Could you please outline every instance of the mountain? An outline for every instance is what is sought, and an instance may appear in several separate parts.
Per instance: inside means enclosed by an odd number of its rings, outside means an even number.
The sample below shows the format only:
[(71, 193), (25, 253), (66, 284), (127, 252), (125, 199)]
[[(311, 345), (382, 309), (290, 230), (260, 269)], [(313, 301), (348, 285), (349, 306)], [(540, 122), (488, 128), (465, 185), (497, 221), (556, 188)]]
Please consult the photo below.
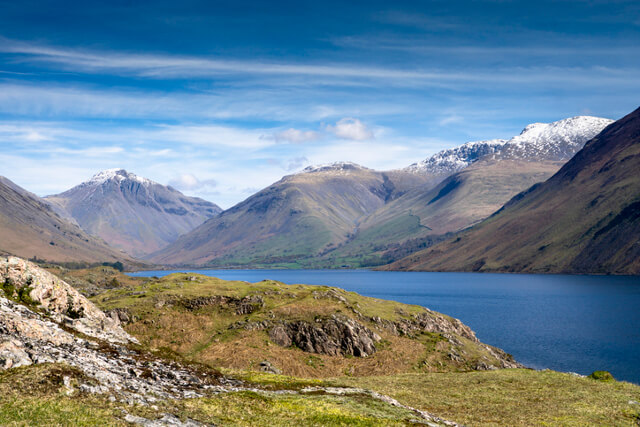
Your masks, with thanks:
[(480, 160), (501, 159), (539, 161), (543, 160), (554, 161), (567, 161), (590, 139), (613, 121), (608, 119), (590, 116), (578, 116), (549, 123), (535, 123), (527, 125), (520, 134), (508, 140), (498, 139), (483, 141), (469, 142), (454, 148), (444, 150), (420, 162), (413, 164), (402, 170), (416, 173), (447, 176), (459, 171)]
[(164, 247), (185, 233), (193, 229), (208, 219), (217, 215), (222, 210), (216, 205), (199, 198), (189, 197), (172, 188), (138, 176), (123, 169), (111, 169), (96, 174), (89, 180), (63, 193), (46, 197), (47, 202), (68, 213), (87, 232), (103, 239), (112, 246), (123, 250), (137, 257), (141, 257)]
[(453, 239), (405, 258), (389, 266), (388, 269), (418, 270), (543, 272), (640, 274), (640, 174), (640, 108), (606, 128), (594, 138), (553, 176), (543, 183), (534, 186), (514, 197), (498, 212), (476, 226), (460, 233)]
[[(386, 262), (386, 251), (406, 241), (441, 235), (466, 228), (488, 217), (516, 194), (550, 177), (590, 139), (613, 121), (595, 117), (579, 116), (547, 124), (537, 123), (529, 125), (518, 135), (508, 140), (498, 140), (471, 142), (455, 148), (443, 151), (421, 162), (408, 167), (403, 171), (440, 177), (440, 183), (435, 186), (416, 187), (386, 204), (361, 221), (358, 231), (349, 241), (328, 255), (332, 263), (347, 264), (363, 258), (372, 263)], [(384, 257), (377, 260), (372, 255)]]
[(166, 264), (223, 265), (235, 264), (242, 265), (277, 262), (287, 262), (316, 255), (336, 247), (357, 231), (360, 221), (389, 201), (418, 185), (425, 183), (430, 177), (399, 171), (388, 173), (379, 172), (348, 162), (339, 162), (329, 165), (308, 167), (300, 173), (287, 176), (200, 226), (150, 257), (155, 262)]
[(119, 261), (129, 264), (133, 261), (130, 257), (110, 247), (101, 240), (87, 234), (77, 226), (67, 221), (55, 212), (48, 204), (38, 197), (15, 184), (5, 177), (0, 177), (0, 252), (29, 258), (35, 257), (49, 261), (62, 262), (114, 262)]
[(465, 168), (476, 161), (488, 155), (494, 154), (500, 151), (505, 144), (507, 140), (497, 139), (485, 141), (468, 142), (458, 147), (443, 150), (424, 160), (402, 169), (409, 172), (424, 174), (431, 174), (437, 176), (448, 176)]

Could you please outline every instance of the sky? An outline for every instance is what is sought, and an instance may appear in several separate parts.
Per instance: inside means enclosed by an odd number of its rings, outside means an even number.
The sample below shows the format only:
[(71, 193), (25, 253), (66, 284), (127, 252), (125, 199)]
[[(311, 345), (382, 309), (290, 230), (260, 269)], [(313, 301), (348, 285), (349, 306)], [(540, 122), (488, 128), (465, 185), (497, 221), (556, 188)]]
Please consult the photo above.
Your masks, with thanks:
[(379, 170), (401, 168), (463, 142), (515, 136), (530, 122), (549, 122), (582, 114), (617, 119), (640, 106), (640, 4), (637, 0), (481, 1), (193, 1), (0, 1), (0, 174), (41, 196), (63, 192), (104, 169), (121, 168), (228, 208), (282, 177), (310, 165), (349, 160)]

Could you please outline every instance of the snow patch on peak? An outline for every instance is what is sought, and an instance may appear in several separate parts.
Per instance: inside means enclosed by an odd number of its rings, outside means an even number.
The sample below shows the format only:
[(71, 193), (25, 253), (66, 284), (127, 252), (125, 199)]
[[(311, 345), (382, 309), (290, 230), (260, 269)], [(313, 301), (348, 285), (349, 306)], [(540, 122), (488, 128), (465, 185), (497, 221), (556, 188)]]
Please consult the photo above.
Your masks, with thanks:
[(590, 116), (578, 116), (549, 123), (533, 123), (526, 126), (520, 134), (508, 140), (497, 139), (487, 141), (469, 142), (455, 148), (444, 150), (422, 161), (411, 165), (402, 170), (415, 173), (428, 173), (436, 175), (451, 174), (460, 171), (481, 158), (486, 158), (490, 155), (496, 159), (512, 159), (534, 161), (567, 161), (591, 139), (601, 132), (604, 128), (613, 122), (613, 120)]
[(541, 131), (543, 128), (547, 126), (547, 124), (538, 122), (537, 123), (533, 123), (528, 125), (521, 131), (520, 135), (526, 134), (530, 134), (532, 133)]
[(482, 141), (468, 142), (458, 147), (441, 151), (430, 157), (420, 162), (410, 165), (402, 170), (415, 173), (429, 173), (437, 175), (454, 173), (465, 168), (472, 163), (484, 156), (498, 152), (504, 145), (507, 141), (500, 139)]
[(93, 186), (100, 185), (108, 181), (113, 181), (120, 182), (127, 180), (137, 182), (145, 186), (155, 184), (154, 182), (146, 178), (140, 177), (121, 168), (115, 168), (113, 169), (108, 169), (97, 173), (89, 180), (83, 183), (83, 185)]
[(613, 120), (589, 116), (576, 116), (547, 124), (543, 123), (537, 123), (529, 125), (518, 135), (508, 141), (501, 153), (502, 157), (516, 158), (526, 160), (551, 160), (564, 161), (568, 160), (590, 140), (598, 134), (607, 126), (613, 122)]
[(347, 173), (351, 171), (358, 170), (368, 170), (368, 168), (362, 166), (355, 163), (346, 161), (337, 162), (326, 164), (308, 166), (301, 171), (301, 173), (331, 172), (338, 172)]

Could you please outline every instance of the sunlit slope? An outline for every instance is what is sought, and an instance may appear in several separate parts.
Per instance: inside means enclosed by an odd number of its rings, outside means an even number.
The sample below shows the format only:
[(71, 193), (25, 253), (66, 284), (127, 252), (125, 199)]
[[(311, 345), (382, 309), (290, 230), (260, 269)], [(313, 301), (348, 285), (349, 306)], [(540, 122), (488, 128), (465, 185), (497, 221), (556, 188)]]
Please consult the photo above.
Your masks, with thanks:
[(434, 188), (428, 189), (417, 188), (383, 206), (365, 219), (361, 224), (357, 234), (344, 245), (332, 252), (327, 256), (352, 258), (373, 253), (381, 254), (392, 245), (410, 239), (422, 238), (431, 235), (440, 235), (461, 230), (474, 224), (488, 217), (514, 196), (532, 185), (548, 178), (561, 167), (562, 163), (549, 161), (537, 162), (510, 160), (480, 161), (447, 178)]
[(156, 253), (150, 258), (155, 262), (166, 264), (238, 264), (288, 262), (315, 255), (330, 250), (346, 240), (357, 231), (360, 221), (405, 189), (425, 180), (422, 176), (399, 172), (389, 175), (349, 163), (338, 163), (333, 165), (308, 169), (301, 173), (287, 176), (180, 238), (167, 248)]

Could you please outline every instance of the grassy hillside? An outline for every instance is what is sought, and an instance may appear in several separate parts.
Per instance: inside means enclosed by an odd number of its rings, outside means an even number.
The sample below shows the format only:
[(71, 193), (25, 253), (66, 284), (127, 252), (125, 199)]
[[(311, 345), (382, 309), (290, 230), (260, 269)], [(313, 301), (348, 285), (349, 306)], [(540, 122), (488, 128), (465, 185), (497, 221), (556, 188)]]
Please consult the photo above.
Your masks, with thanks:
[(343, 378), (332, 380), (336, 384), (370, 388), (393, 397), (410, 406), (427, 409), (441, 417), (472, 426), (525, 426), (538, 425), (571, 426), (602, 425), (631, 426), (640, 424), (640, 387), (629, 383), (613, 381), (599, 381), (564, 373), (515, 369), (487, 372), (412, 374), (379, 377)]
[[(395, 260), (389, 253), (390, 249), (403, 245), (406, 241), (418, 239), (425, 241), (427, 236), (431, 236), (431, 243), (438, 241), (437, 237), (466, 228), (486, 218), (499, 209), (512, 197), (531, 186), (548, 178), (562, 166), (562, 162), (531, 162), (520, 160), (480, 161), (449, 177), (432, 189), (419, 187), (411, 190), (381, 207), (361, 221), (357, 231), (348, 241), (326, 254), (322, 259), (326, 266), (339, 266), (345, 264), (354, 267), (381, 264)], [(313, 259), (308, 262), (323, 265), (321, 260)]]
[[(176, 274), (163, 279), (129, 278), (110, 268), (96, 268), (89, 270), (59, 271), (85, 291), (101, 292), (92, 299), (129, 315), (127, 328), (143, 341), (142, 349), (162, 345), (155, 357), (163, 355), (188, 366), (200, 359), (211, 366), (196, 365), (218, 377), (217, 366), (236, 389), (183, 399), (158, 398), (152, 405), (115, 400), (109, 395), (83, 391), (98, 384), (79, 369), (62, 364), (42, 364), (9, 369), (0, 373), (0, 424), (12, 426), (87, 425), (130, 425), (134, 423), (191, 421), (229, 426), (286, 426), (294, 424), (305, 426), (396, 426), (425, 423), (417, 410), (466, 425), (490, 426), (561, 425), (637, 425), (640, 421), (640, 386), (613, 380), (600, 380), (549, 371), (518, 369), (471, 371), (447, 358), (439, 358), (444, 341), (427, 334), (382, 339), (378, 352), (368, 358), (311, 354), (295, 348), (280, 348), (290, 354), (278, 360), (270, 350), (269, 337), (234, 339), (234, 329), (228, 329), (229, 324), (263, 322), (272, 317), (305, 319), (316, 323), (326, 313), (343, 311), (374, 328), (385, 320), (401, 322), (425, 311), (419, 307), (368, 298), (329, 287), (299, 285), (289, 286), (274, 282), (231, 282), (185, 274)], [(263, 372), (255, 365), (245, 363), (252, 358), (256, 361), (266, 357), (275, 364), (288, 363), (304, 378)], [(230, 348), (240, 362), (206, 357), (207, 349), (200, 345), (209, 333), (209, 347)], [(261, 295), (264, 303), (248, 310), (257, 300), (252, 298), (243, 305), (229, 299), (218, 305), (205, 304), (212, 296), (241, 299)], [(406, 367), (398, 360), (411, 358), (415, 351), (432, 363), (430, 368), (423, 363)], [(477, 346), (457, 348), (460, 356), (477, 351)], [(368, 323), (362, 319), (371, 315), (381, 318), (379, 322)], [(448, 317), (429, 312), (434, 319), (450, 321)], [(375, 359), (386, 351), (394, 354)], [(409, 350), (402, 353), (398, 343)], [(443, 422), (431, 419), (432, 426)], [(380, 364), (365, 365), (372, 360)], [(113, 289), (113, 278), (119, 282)], [(112, 351), (107, 357), (118, 357)]]
[(415, 270), (548, 272), (640, 274), (640, 248), (637, 244), (640, 234), (640, 137), (640, 109), (606, 128), (601, 134), (586, 144), (582, 150), (548, 181), (533, 187), (514, 198), (496, 214), (469, 230), (459, 233), (456, 238), (410, 256), (385, 268)]
[[(468, 371), (478, 367), (501, 366), (510, 356), (478, 342), (467, 327), (452, 318), (414, 306), (366, 297), (339, 289), (322, 286), (288, 285), (273, 281), (253, 283), (230, 281), (190, 274), (173, 274), (162, 278), (109, 290), (93, 298), (94, 303), (105, 310), (124, 309), (131, 322), (124, 328), (152, 348), (167, 349), (191, 360), (222, 368), (261, 370), (260, 364), (266, 360), (285, 374), (309, 377), (328, 377), (341, 373), (347, 375), (376, 375), (405, 372)], [(352, 321), (380, 336), (374, 353), (362, 358), (346, 353), (335, 355), (301, 349), (300, 345), (281, 346), (275, 343), (271, 333), (277, 325), (303, 323), (314, 327), (336, 318)], [(417, 327), (417, 318), (423, 318), (430, 327)], [(323, 341), (315, 335), (321, 331), (308, 332), (312, 340)]]
[(350, 238), (358, 228), (360, 221), (394, 197), (428, 178), (414, 174), (397, 172), (386, 174), (351, 164), (345, 163), (287, 176), (183, 236), (166, 248), (152, 255), (150, 259), (157, 263), (217, 266), (267, 265), (271, 264), (294, 265), (303, 259), (307, 259), (332, 250)]

